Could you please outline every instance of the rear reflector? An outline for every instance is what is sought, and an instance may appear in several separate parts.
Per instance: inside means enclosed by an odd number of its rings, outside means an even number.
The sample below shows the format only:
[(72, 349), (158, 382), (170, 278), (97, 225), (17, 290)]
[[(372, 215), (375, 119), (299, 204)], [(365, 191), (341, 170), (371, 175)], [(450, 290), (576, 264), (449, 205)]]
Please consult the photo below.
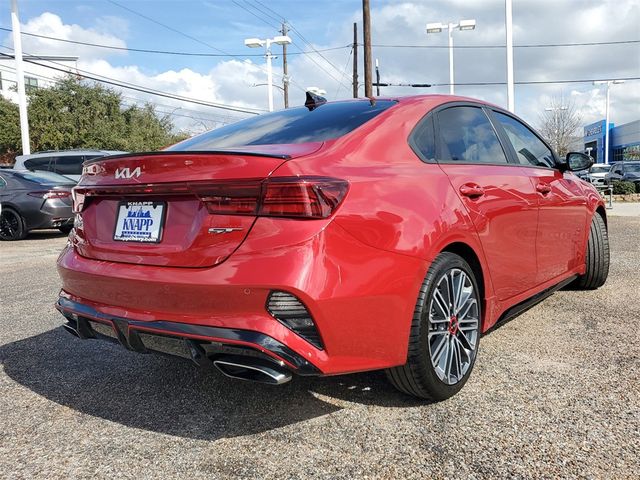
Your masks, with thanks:
[(348, 190), (348, 182), (338, 179), (323, 177), (278, 177), (265, 180), (187, 182), (140, 185), (142, 184), (109, 186), (77, 187), (73, 188), (73, 209), (75, 213), (81, 212), (88, 198), (94, 196), (111, 196), (156, 195), (160, 196), (194, 194), (200, 199), (210, 214), (263, 216), (308, 219), (320, 219), (330, 217), (344, 198)]
[(267, 311), (275, 318), (317, 348), (323, 350), (323, 345), (320, 336), (311, 315), (303, 303), (296, 297), (290, 293), (279, 291), (272, 291), (269, 296), (267, 302)]

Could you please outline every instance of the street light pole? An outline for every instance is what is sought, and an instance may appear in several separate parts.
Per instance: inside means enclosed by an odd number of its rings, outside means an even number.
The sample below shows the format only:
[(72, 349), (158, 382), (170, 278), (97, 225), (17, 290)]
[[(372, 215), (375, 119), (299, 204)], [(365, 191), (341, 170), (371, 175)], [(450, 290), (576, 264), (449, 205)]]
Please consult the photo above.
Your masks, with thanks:
[(450, 23), (448, 25), (448, 35), (449, 57), (449, 69), (450, 91), (450, 95), (454, 95), (454, 84), (453, 49), (453, 29), (456, 24)]
[(611, 84), (617, 84), (624, 83), (624, 80), (607, 80), (605, 81), (594, 81), (593, 84), (596, 85), (606, 85), (605, 124), (605, 164), (609, 164), (609, 147), (610, 113), (610, 88)]
[(269, 112), (273, 112), (273, 93), (272, 89), (273, 85), (272, 72), (272, 59), (271, 46), (273, 43), (281, 45), (291, 44), (291, 38), (285, 35), (281, 35), (273, 38), (264, 40), (255, 38), (244, 39), (245, 46), (252, 48), (265, 47), (265, 52), (267, 67), (268, 104)]
[(21, 132), (22, 154), (26, 155), (30, 154), (30, 143), (28, 122), (26, 93), (24, 79), (20, 25), (18, 11), (17, 0), (12, 0), (12, 11), (11, 15), (14, 47), (14, 57), (17, 80), (18, 102)]
[(269, 112), (272, 112), (274, 108), (273, 105), (273, 92), (272, 88), (273, 83), (272, 76), (272, 63), (271, 44), (271, 40), (267, 38), (266, 43), (266, 53), (267, 73), (268, 95), (268, 106)]
[(447, 24), (439, 23), (427, 23), (426, 28), (427, 34), (432, 33), (440, 33), (444, 29), (448, 29), (449, 62), (449, 73), (450, 95), (454, 95), (455, 90), (454, 87), (454, 74), (453, 51), (453, 30), (457, 29), (462, 31), (465, 30), (475, 30), (476, 22), (475, 18), (470, 20), (461, 20), (457, 23), (448, 22)]
[(506, 42), (507, 82), (507, 94), (508, 110), (513, 113), (515, 108), (514, 103), (514, 81), (513, 58), (513, 36), (512, 13), (512, 0), (505, 0), (505, 20)]

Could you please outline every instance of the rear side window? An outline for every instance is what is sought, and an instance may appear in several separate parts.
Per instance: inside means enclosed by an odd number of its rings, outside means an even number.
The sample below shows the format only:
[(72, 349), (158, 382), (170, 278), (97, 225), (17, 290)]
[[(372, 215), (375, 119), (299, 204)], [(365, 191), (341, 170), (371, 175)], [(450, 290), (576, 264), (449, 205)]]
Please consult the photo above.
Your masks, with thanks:
[(0, 189), (5, 188), (7, 184), (5, 180), (3, 179), (5, 178), (0, 177)]
[(284, 144), (295, 144), (309, 142), (319, 142), (337, 138), (350, 132), (370, 120), (395, 104), (395, 101), (381, 100), (376, 101), (357, 101), (328, 103), (311, 110), (306, 107), (293, 108), (257, 116), (207, 132), (169, 147), (166, 151), (187, 151), (210, 150), (255, 145)]
[(440, 160), (453, 163), (507, 164), (507, 159), (494, 129), (487, 116), (481, 108), (468, 106), (446, 108), (438, 113), (438, 119), (440, 138)]
[(507, 115), (494, 111), (495, 117), (504, 129), (517, 155), (519, 163), (523, 165), (553, 168), (557, 167), (556, 166), (552, 151), (529, 128), (517, 120)]
[(29, 159), (24, 162), (25, 168), (29, 170), (42, 170), (46, 171), (49, 170), (49, 165), (52, 158), (50, 157), (41, 157)]
[(412, 132), (409, 138), (409, 144), (414, 151), (423, 161), (427, 162), (434, 161), (436, 156), (435, 141), (433, 116), (429, 115), (418, 123), (418, 124)]
[(84, 161), (84, 156), (73, 155), (75, 156), (61, 156), (57, 158), (53, 171), (59, 174), (64, 175), (82, 175), (82, 165)]
[(41, 184), (74, 184), (73, 180), (58, 174), (50, 172), (39, 171), (37, 172), (16, 172), (15, 176), (22, 178), (26, 180)]

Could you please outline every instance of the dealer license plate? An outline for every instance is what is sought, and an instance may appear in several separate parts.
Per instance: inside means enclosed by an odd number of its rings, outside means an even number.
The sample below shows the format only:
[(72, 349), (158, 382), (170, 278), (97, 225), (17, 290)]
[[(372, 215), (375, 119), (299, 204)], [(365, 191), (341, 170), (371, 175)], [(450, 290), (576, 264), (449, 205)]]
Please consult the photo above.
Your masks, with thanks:
[(114, 236), (114, 240), (119, 241), (156, 243), (161, 241), (165, 204), (162, 202), (123, 202), (119, 204), (116, 226)]

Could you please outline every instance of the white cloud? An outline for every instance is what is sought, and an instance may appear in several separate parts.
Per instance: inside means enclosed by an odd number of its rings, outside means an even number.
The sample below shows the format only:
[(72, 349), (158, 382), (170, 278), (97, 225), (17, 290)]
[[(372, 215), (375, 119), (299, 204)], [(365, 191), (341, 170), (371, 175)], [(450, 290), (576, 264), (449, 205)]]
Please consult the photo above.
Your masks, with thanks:
[[(467, 0), (423, 2), (388, 2), (372, 8), (372, 39), (374, 45), (422, 45), (436, 48), (373, 48), (373, 55), (380, 60), (382, 80), (400, 83), (448, 83), (447, 33), (427, 35), (424, 27), (428, 21), (443, 21), (476, 18), (478, 27), (474, 31), (454, 33), (455, 45), (504, 45), (504, 0), (487, 0), (472, 3)], [(68, 54), (72, 51), (79, 56), (78, 67), (102, 75), (142, 86), (202, 100), (252, 108), (266, 108), (266, 86), (252, 86), (267, 83), (262, 59), (252, 62), (235, 59), (220, 61), (207, 71), (185, 68), (152, 72), (144, 65), (116, 66), (110, 56), (119, 53), (109, 50), (79, 46), (26, 37), (23, 49), (29, 53)], [(640, 4), (635, 0), (520, 0), (514, 3), (514, 44), (577, 43), (637, 39), (640, 20)], [(640, 48), (637, 43), (628, 45), (542, 48), (516, 48), (515, 53), (515, 81), (640, 77)], [(302, 104), (305, 86), (315, 85), (325, 89), (330, 99), (351, 96), (351, 68), (349, 48), (322, 53), (335, 68), (317, 55), (290, 55), (289, 70), (292, 81), (290, 96), (292, 104)], [(604, 117), (604, 92), (590, 84), (574, 84), (516, 85), (516, 112), (535, 125), (553, 95), (573, 99), (586, 124)], [(24, 26), (24, 31), (81, 41), (126, 47), (128, 23), (117, 17), (103, 17), (93, 20), (93, 26), (68, 25), (54, 13), (45, 13), (28, 21)], [(456, 83), (504, 82), (506, 78), (504, 48), (485, 49), (456, 49), (454, 59)], [(157, 102), (163, 111), (175, 113), (174, 121), (182, 128), (199, 129), (239, 116), (230, 113), (124, 90), (128, 100), (141, 99)], [(617, 124), (636, 120), (640, 112), (640, 81), (636, 81), (611, 87), (611, 118)], [(313, 44), (318, 49), (348, 45), (352, 40), (352, 23), (357, 20), (361, 36), (361, 12), (357, 8), (349, 18), (325, 18), (327, 36), (334, 40), (328, 44)], [(480, 98), (501, 105), (506, 105), (506, 85), (494, 86), (458, 86), (455, 93)], [(383, 88), (383, 95), (408, 95), (424, 93), (448, 93), (448, 87), (435, 87), (431, 89)], [(274, 83), (281, 83), (279, 60), (274, 65)], [(273, 89), (276, 108), (283, 104), (280, 90)], [(362, 51), (360, 47), (359, 81), (363, 82)], [(292, 31), (293, 40), (301, 44)]]

